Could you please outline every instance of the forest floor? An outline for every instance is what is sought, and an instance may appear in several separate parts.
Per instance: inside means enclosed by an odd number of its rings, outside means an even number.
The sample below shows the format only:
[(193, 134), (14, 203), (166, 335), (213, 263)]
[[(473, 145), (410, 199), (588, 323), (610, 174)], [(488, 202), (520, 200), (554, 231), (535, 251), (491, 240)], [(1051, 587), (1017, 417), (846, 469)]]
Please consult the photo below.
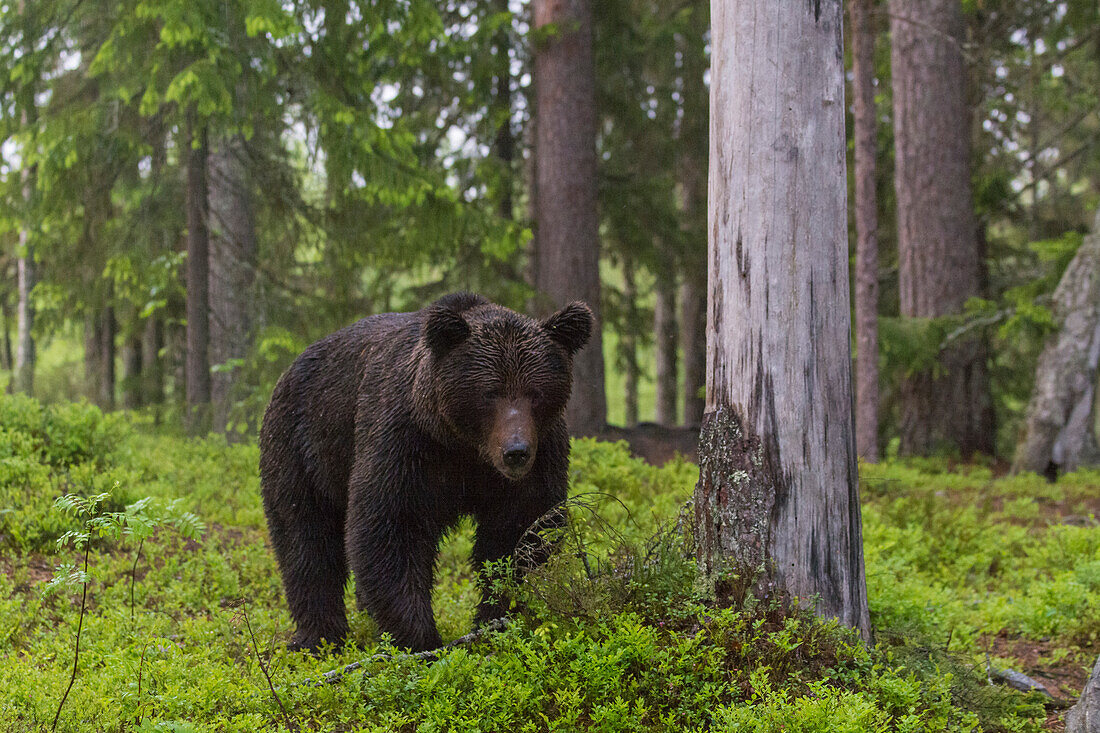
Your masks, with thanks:
[[(1037, 476), (1001, 477), (993, 467), (924, 459), (861, 466), (867, 584), (877, 646), (872, 650), (806, 612), (728, 596), (723, 604), (698, 595), (694, 567), (673, 527), (698, 478), (696, 466), (678, 459), (658, 468), (632, 459), (622, 444), (576, 440), (571, 475), (572, 527), (556, 560), (517, 589), (527, 607), (507, 629), (429, 660), (372, 656), (384, 649), (369, 618), (353, 612), (349, 644), (313, 657), (284, 649), (292, 630), (259, 504), (256, 445), (161, 435), (139, 419), (66, 403), (45, 408), (20, 398), (0, 398), (0, 730), (21, 731), (70, 731), (455, 730), (1001, 731), (1058, 730), (1100, 649), (1100, 473), (1079, 472), (1051, 484)], [(442, 543), (433, 605), (445, 640), (468, 632), (477, 595), (469, 557), (472, 528), (465, 522)], [(1022, 672), (1048, 686), (1055, 703), (988, 684), (987, 665)], [(302, 682), (366, 657), (372, 661), (337, 684), (316, 687)], [(74, 642), (80, 628), (80, 654), (74, 682), (59, 716), (57, 710), (73, 676)], [(78, 541), (81, 531), (90, 534), (87, 577)], [(59, 496), (103, 497), (89, 515), (73, 517), (91, 502)]]

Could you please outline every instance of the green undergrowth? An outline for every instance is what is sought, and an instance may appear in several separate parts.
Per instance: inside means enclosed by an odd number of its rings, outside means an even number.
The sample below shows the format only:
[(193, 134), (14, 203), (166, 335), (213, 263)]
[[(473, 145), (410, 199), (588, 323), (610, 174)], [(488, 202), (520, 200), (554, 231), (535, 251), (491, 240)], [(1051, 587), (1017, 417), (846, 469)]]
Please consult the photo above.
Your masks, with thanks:
[[(809, 612), (720, 591), (721, 603), (700, 598), (694, 567), (681, 538), (697, 470), (683, 461), (655, 469), (629, 457), (624, 446), (584, 440), (574, 443), (569, 528), (553, 561), (511, 591), (519, 603), (510, 627), (426, 661), (391, 654), (367, 616), (353, 613), (349, 643), (316, 657), (285, 651), (292, 629), (267, 541), (258, 489), (256, 445), (162, 435), (139, 418), (103, 414), (88, 405), (63, 403), (46, 407), (21, 397), (1, 397), (0, 419), (0, 731), (49, 731), (55, 716), (64, 731), (177, 731), (333, 730), (342, 731), (1037, 731), (1047, 715), (1038, 699), (987, 685), (985, 659), (1030, 673), (1083, 665), (1100, 650), (1100, 532), (1092, 518), (1100, 475), (1081, 473), (1050, 484), (1035, 476), (995, 480), (988, 469), (926, 461), (863, 467), (864, 521), (869, 599), (879, 644), (872, 650), (833, 623), (816, 620)], [(465, 522), (442, 544), (434, 606), (443, 637), (451, 640), (469, 631), (477, 594), (468, 558), (473, 528)], [(373, 660), (335, 684), (309, 684), (323, 673), (365, 658)], [(1013, 643), (1039, 648), (1039, 660), (1013, 657)], [(81, 650), (71, 691), (57, 715), (72, 675), (77, 627)], [(741, 582), (731, 575), (719, 590)]]

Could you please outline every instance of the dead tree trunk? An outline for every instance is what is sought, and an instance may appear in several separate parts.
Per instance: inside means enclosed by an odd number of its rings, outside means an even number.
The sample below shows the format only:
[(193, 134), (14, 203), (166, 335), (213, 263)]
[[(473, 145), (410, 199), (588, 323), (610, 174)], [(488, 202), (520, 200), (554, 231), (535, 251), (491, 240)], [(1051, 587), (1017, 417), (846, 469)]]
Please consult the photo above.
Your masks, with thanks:
[(870, 463), (879, 460), (877, 443), (879, 390), (878, 377), (878, 264), (876, 174), (876, 121), (874, 91), (874, 50), (875, 34), (871, 16), (871, 0), (851, 0), (849, 6), (851, 25), (853, 112), (854, 135), (856, 254), (855, 328), (856, 332), (856, 441), (859, 456)]
[[(929, 0), (919, 3), (891, 0), (890, 13), (896, 166), (895, 175), (898, 225), (900, 310), (903, 317), (933, 318), (961, 313), (966, 300), (980, 294), (981, 264), (970, 182), (970, 125), (965, 93), (966, 73), (962, 52), (963, 22), (959, 0)], [(962, 339), (939, 354), (940, 373), (922, 372), (905, 379), (900, 388), (902, 453), (924, 454), (940, 448), (958, 449), (964, 456), (976, 452), (994, 452), (994, 427), (985, 347), (978, 339)]]
[(205, 127), (197, 128), (192, 112), (188, 120), (188, 137), (185, 150), (186, 161), (187, 284), (186, 301), (186, 400), (188, 430), (193, 433), (202, 433), (210, 430), (211, 373), (208, 355), (209, 335), (209, 247), (207, 227), (207, 182), (206, 178), (207, 136)]
[(776, 592), (806, 599), (817, 597), (817, 611), (869, 635), (852, 409), (844, 116), (844, 74), (840, 0), (781, 4), (768, 0), (727, 0), (712, 3), (712, 33), (707, 400), (700, 445), (700, 478), (695, 491), (695, 536), (700, 567), (711, 580), (724, 568), (738, 569), (764, 598)]
[(598, 236), (595, 86), (591, 5), (589, 0), (536, 0), (533, 6), (534, 28), (553, 30), (536, 48), (534, 82), (536, 95), (535, 286), (543, 298), (539, 310), (549, 311), (573, 299), (586, 301), (596, 317), (597, 326), (588, 345), (575, 356), (572, 397), (565, 413), (571, 434), (596, 435), (606, 424), (606, 404), (600, 315), (599, 242)]
[(213, 429), (219, 432), (226, 432), (233, 398), (232, 386), (238, 373), (232, 363), (247, 356), (251, 346), (257, 241), (245, 158), (246, 152), (243, 139), (235, 137), (220, 143), (209, 157), (208, 170), (210, 256), (209, 261), (210, 333), (210, 360), (220, 368), (211, 376), (211, 398), (214, 406)]
[(1054, 294), (1053, 310), (1060, 329), (1045, 345), (1037, 366), (1035, 384), (1027, 412), (1024, 435), (1017, 447), (1013, 468), (1016, 472), (1031, 471), (1052, 477), (1081, 467), (1100, 463), (1100, 454), (1096, 434), (1096, 389), (1100, 356), (1100, 212), (1098, 210), (1091, 235), (1086, 238), (1068, 267)]

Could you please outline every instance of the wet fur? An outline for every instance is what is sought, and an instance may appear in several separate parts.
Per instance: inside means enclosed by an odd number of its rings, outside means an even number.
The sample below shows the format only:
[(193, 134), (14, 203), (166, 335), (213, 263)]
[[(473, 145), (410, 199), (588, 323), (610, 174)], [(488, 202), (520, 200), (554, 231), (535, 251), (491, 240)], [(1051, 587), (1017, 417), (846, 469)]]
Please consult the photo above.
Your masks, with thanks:
[[(563, 413), (571, 388), (572, 355), (588, 340), (593, 316), (584, 304), (573, 303), (541, 323), (470, 294), (460, 293), (444, 297), (421, 311), (370, 316), (310, 346), (280, 378), (265, 416), (260, 437), (262, 498), (292, 617), (298, 625), (292, 647), (314, 649), (324, 640), (338, 644), (348, 632), (343, 593), (350, 570), (354, 575), (357, 602), (398, 645), (420, 651), (441, 645), (430, 602), (438, 544), (443, 533), (466, 514), (478, 523), (472, 557), (475, 566), (512, 555), (528, 526), (566, 499), (569, 443)], [(527, 430), (535, 447), (525, 474), (516, 480), (503, 474), (499, 455), (506, 438)], [(484, 596), (476, 614), (479, 622), (501, 615), (502, 609)], [(546, 549), (536, 549), (535, 562), (545, 559)]]

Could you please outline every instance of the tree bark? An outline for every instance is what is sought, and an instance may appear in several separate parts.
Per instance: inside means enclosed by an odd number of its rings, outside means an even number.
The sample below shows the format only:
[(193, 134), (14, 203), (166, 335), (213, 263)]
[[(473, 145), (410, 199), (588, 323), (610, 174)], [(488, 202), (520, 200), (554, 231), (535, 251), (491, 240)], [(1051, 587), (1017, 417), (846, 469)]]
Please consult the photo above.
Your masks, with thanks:
[[(969, 113), (965, 99), (966, 71), (962, 54), (963, 23), (958, 0), (928, 0), (918, 3), (890, 0), (896, 165), (895, 174), (898, 226), (900, 313), (906, 317), (932, 318), (961, 313), (966, 300), (980, 294), (980, 258), (970, 179)], [(940, 448), (957, 449), (964, 455), (994, 451), (994, 431), (985, 347), (976, 339), (967, 339), (947, 348), (939, 354), (939, 375), (923, 371), (904, 380), (900, 388), (901, 451), (906, 454), (924, 454)]]
[(628, 428), (637, 425), (639, 418), (638, 392), (640, 375), (637, 353), (637, 337), (636, 333), (637, 323), (637, 290), (635, 278), (635, 266), (632, 258), (626, 256), (623, 262), (624, 296), (625, 306), (630, 310), (625, 320), (625, 327), (620, 337), (620, 351), (624, 374), (624, 423)]
[(704, 8), (696, 5), (691, 11), (689, 31), (681, 41), (683, 64), (683, 115), (680, 122), (677, 171), (686, 241), (683, 260), (680, 300), (680, 329), (683, 360), (684, 424), (696, 427), (701, 423), (705, 408), (704, 392), (706, 373), (706, 310), (707, 254), (706, 227), (708, 132), (708, 102), (705, 76), (708, 69), (706, 45), (710, 28), (709, 17)]
[(1014, 472), (1031, 471), (1052, 477), (1100, 462), (1100, 451), (1096, 436), (1096, 389), (1100, 356), (1100, 212), (1098, 210), (1091, 235), (1085, 239), (1063, 276), (1053, 296), (1053, 310), (1060, 329), (1046, 344), (1038, 362), (1034, 387), (1026, 415), (1024, 435), (1017, 447), (1013, 468)]
[(877, 150), (874, 84), (874, 52), (875, 32), (872, 21), (872, 0), (850, 0), (853, 105), (855, 185), (856, 263), (855, 323), (856, 337), (856, 443), (859, 457), (868, 462), (878, 461), (878, 416), (879, 394), (878, 371), (878, 263), (876, 173), (875, 159)]
[(188, 138), (185, 150), (186, 162), (187, 285), (186, 314), (186, 401), (188, 430), (194, 434), (206, 432), (210, 427), (211, 377), (208, 355), (209, 335), (209, 246), (207, 226), (207, 182), (206, 178), (207, 136), (205, 127), (196, 129), (193, 112), (188, 114)]
[(3, 329), (3, 343), (0, 349), (0, 368), (10, 371), (14, 365), (14, 356), (12, 346), (10, 327), (11, 314), (6, 299), (0, 306), (0, 316), (2, 316), (4, 324)]
[(86, 393), (89, 400), (104, 410), (114, 410), (115, 376), (115, 339), (116, 327), (113, 309), (110, 305), (92, 309), (86, 313), (84, 330), (85, 348), (85, 381)]
[(536, 129), (536, 228), (534, 280), (541, 299), (538, 310), (546, 312), (575, 299), (587, 302), (598, 322), (589, 344), (576, 355), (574, 362), (572, 397), (565, 413), (572, 434), (596, 435), (607, 423), (600, 313), (599, 245), (597, 211), (596, 119), (592, 24), (590, 0), (536, 0), (533, 7), (534, 29), (554, 28), (554, 32), (540, 42), (535, 53)]
[[(495, 35), (494, 42), (495, 62), (496, 66), (494, 84), (493, 113), (503, 118), (498, 124), (494, 139), (494, 153), (501, 164), (502, 174), (498, 208), (499, 214), (502, 218), (509, 221), (514, 218), (513, 207), (513, 192), (514, 184), (513, 163), (515, 156), (516, 141), (511, 122), (512, 109), (511, 70), (509, 25), (502, 24)], [(494, 0), (494, 13), (509, 13), (508, 0)]]
[(674, 426), (678, 423), (677, 397), (678, 375), (678, 333), (676, 311), (677, 290), (674, 278), (671, 273), (673, 265), (670, 257), (665, 272), (657, 275), (654, 321), (656, 376), (656, 402), (655, 423), (666, 426)]
[(680, 291), (681, 317), (681, 340), (684, 362), (684, 425), (696, 426), (701, 423), (705, 409), (706, 339), (706, 311), (705, 290), (700, 286), (699, 279), (705, 284), (705, 272), (699, 277), (694, 276), (688, 271), (685, 275)]
[(221, 368), (211, 376), (211, 397), (214, 405), (213, 430), (226, 432), (233, 399), (232, 388), (236, 373), (228, 362), (246, 357), (251, 347), (257, 243), (243, 138), (233, 137), (216, 146), (208, 161), (210, 259), (209, 264), (210, 312), (210, 360)]
[(700, 444), (700, 478), (695, 491), (695, 536), (701, 571), (713, 581), (724, 568), (736, 570), (762, 598), (777, 593), (816, 601), (816, 611), (869, 635), (852, 408), (844, 117), (844, 83), (841, 0), (778, 4), (768, 0), (728, 0), (712, 2), (712, 44), (709, 233), (707, 400)]
[(123, 339), (121, 353), (121, 358), (123, 369), (123, 377), (121, 383), (122, 402), (125, 409), (132, 410), (140, 408), (144, 403), (143, 388), (144, 384), (143, 371), (142, 326), (137, 317), (136, 309), (129, 308), (127, 331)]
[[(17, 329), (15, 362), (12, 385), (14, 391), (30, 395), (34, 392), (34, 374), (36, 359), (36, 347), (33, 335), (35, 309), (32, 297), (32, 292), (37, 282), (37, 276), (34, 249), (29, 237), (29, 227), (25, 224), (18, 231), (17, 285)], [(29, 208), (32, 201), (35, 184), (35, 167), (24, 168), (22, 175), (24, 204)], [(25, 110), (23, 116), (23, 125), (30, 124), (30, 117)]]
[(164, 344), (164, 333), (162, 324), (158, 316), (155, 314), (146, 319), (141, 337), (142, 385), (141, 389), (145, 403), (151, 405), (159, 405), (164, 402), (165, 396), (164, 376), (165, 372), (164, 361), (161, 354)]
[[(34, 198), (36, 167), (25, 165), (26, 155), (21, 173), (23, 203), (27, 207), (26, 220), (18, 233), (17, 283), (17, 330), (15, 362), (12, 380), (12, 390), (29, 395), (33, 394), (36, 357), (36, 347), (33, 335), (35, 313), (32, 292), (37, 282), (35, 255), (29, 232), (30, 209)], [(26, 85), (22, 91), (22, 103), (21, 122), (25, 130), (36, 123), (36, 103), (33, 87)], [(32, 14), (28, 9), (25, 0), (20, 0), (18, 11), (22, 17), (24, 38), (27, 55), (32, 52), (31, 46), (36, 35)]]
[(35, 310), (31, 295), (37, 280), (33, 249), (28, 241), (28, 231), (22, 228), (19, 233), (19, 248), (21, 253), (17, 263), (17, 333), (13, 387), (14, 391), (31, 395), (34, 391), (34, 375), (36, 352), (33, 330)]

